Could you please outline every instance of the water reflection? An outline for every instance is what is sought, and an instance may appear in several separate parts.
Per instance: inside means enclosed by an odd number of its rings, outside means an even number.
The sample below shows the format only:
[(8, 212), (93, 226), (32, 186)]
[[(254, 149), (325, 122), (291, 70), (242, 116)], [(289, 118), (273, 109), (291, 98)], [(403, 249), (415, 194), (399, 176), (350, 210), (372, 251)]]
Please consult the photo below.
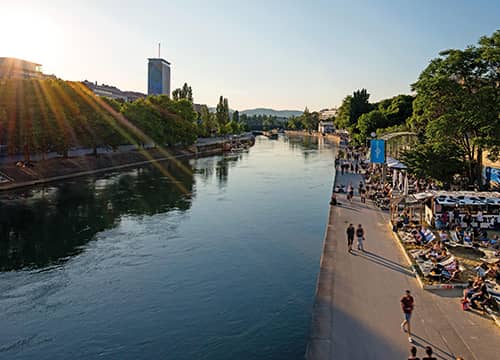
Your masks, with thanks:
[(89, 178), (62, 183), (54, 187), (36, 189), (4, 195), (0, 198), (0, 271), (21, 269), (26, 267), (37, 268), (62, 262), (82, 251), (84, 245), (95, 237), (101, 231), (115, 227), (123, 215), (140, 216), (167, 212), (174, 209), (184, 211), (190, 208), (194, 179), (192, 173), (187, 174), (172, 163), (167, 163), (163, 165), (189, 192), (185, 195), (174, 182), (163, 176), (154, 167), (141, 167), (125, 173), (109, 175), (97, 180)]

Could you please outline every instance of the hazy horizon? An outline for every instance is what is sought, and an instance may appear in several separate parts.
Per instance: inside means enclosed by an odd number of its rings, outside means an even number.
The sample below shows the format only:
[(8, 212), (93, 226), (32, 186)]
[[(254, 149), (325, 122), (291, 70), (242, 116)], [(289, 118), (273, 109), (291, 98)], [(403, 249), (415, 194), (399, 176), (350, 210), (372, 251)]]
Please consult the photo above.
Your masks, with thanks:
[(226, 96), (232, 109), (272, 108), (278, 110), (316, 110), (338, 106), (346, 95), (359, 88), (366, 88), (374, 101), (410, 91), (410, 86), (429, 62), (442, 50), (475, 44), (482, 35), (490, 35), (497, 29), (500, 3), (456, 1), (446, 0), (436, 3), (429, 0), (416, 3), (403, 3), (392, 0), (376, 4), (367, 2), (319, 1), (306, 5), (298, 1), (283, 2), (258, 0), (247, 5), (223, 0), (208, 3), (192, 0), (164, 2), (152, 1), (146, 5), (126, 0), (75, 1), (68, 5), (65, 1), (55, 0), (49, 5), (33, 0), (14, 2), (0, 0), (2, 11), (0, 15), (0, 31), (5, 34), (0, 41), (0, 56), (11, 56), (41, 63), (45, 72), (67, 80), (86, 80), (113, 85), (125, 90), (147, 92), (147, 58), (157, 56), (158, 42), (162, 44), (162, 57), (172, 63), (172, 90), (186, 82), (193, 88), (195, 102), (215, 106), (220, 95)]

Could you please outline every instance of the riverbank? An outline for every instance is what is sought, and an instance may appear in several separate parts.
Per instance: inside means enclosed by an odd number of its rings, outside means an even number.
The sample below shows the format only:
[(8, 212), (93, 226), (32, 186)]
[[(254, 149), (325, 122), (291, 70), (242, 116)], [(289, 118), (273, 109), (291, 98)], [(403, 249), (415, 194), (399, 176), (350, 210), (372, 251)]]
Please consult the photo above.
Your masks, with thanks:
[(300, 131), (286, 130), (285, 133), (286, 135), (297, 136), (308, 136), (327, 139), (337, 145), (341, 144), (340, 143), (341, 137), (336, 134), (324, 134), (316, 132)]
[(175, 148), (161, 149), (157, 148), (141, 149), (136, 149), (124, 152), (119, 152), (100, 154), (96, 156), (89, 154), (81, 156), (65, 158), (54, 158), (33, 162), (33, 166), (27, 167), (18, 166), (14, 163), (5, 163), (0, 166), (0, 177), (6, 180), (0, 183), (0, 191), (11, 190), (51, 182), (123, 169), (157, 162), (170, 161), (222, 154), (226, 150), (230, 149), (233, 142), (243, 142), (249, 145), (254, 145), (254, 137), (241, 137), (239, 138), (228, 138), (206, 139), (188, 148)]
[[(373, 203), (361, 203), (357, 194), (352, 204), (340, 193), (337, 199), (341, 205), (331, 207), (325, 234), (312, 316), (311, 330), (305, 358), (312, 360), (325, 359), (356, 359), (360, 358), (381, 359), (405, 358), (408, 353), (408, 340), (400, 328), (402, 317), (399, 300), (406, 289), (411, 290), (417, 304), (412, 323), (414, 343), (421, 355), (425, 346), (432, 346), (437, 357), (444, 359), (454, 359), (459, 356), (469, 359), (496, 359), (496, 348), (492, 345), (498, 342), (500, 331), (490, 319), (479, 312), (462, 312), (460, 301), (461, 293), (460, 289), (426, 291), (418, 285), (413, 272), (392, 236), (387, 214), (376, 208)], [(357, 251), (348, 254), (345, 229), (349, 223), (362, 224), (366, 233), (365, 252)], [(353, 174), (336, 174), (335, 185), (358, 184), (362, 176)]]

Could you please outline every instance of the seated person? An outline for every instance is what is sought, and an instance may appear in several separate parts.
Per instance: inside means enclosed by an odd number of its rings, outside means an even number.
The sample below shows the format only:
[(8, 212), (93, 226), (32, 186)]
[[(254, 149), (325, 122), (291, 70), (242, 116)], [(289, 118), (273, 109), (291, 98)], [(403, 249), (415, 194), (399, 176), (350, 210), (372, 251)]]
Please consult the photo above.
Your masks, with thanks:
[(474, 268), (474, 270), (481, 279), (484, 279), (486, 276), (489, 269), (489, 267), (485, 264), (484, 263)]
[(448, 241), (448, 236), (447, 232), (443, 231), (445, 230), (440, 230), (442, 231), (439, 231), (439, 237), (441, 242), (443, 242), (443, 243)]
[(465, 231), (463, 235), (463, 239), (464, 243), (472, 244), (472, 237), (469, 231)]
[(446, 266), (446, 269), (451, 275), (449, 279), (449, 281), (451, 281), (455, 280), (459, 276), (461, 272), (460, 267), (459, 261), (455, 259), (450, 265)]
[(440, 216), (438, 216), (435, 222), (435, 225), (436, 229), (440, 230), (443, 229), (443, 223)]
[(413, 229), (412, 234), (414, 237), (415, 241), (417, 245), (421, 245), (423, 241), (423, 239), (419, 231), (415, 230), (414, 231)]
[(463, 301), (469, 301), (470, 297), (476, 292), (479, 290), (479, 286), (474, 287), (475, 282), (469, 279), (467, 287), (463, 290)]
[(498, 235), (494, 235), (489, 241), (490, 246), (494, 249), (495, 249), (499, 250), (500, 248), (499, 236)]
[(477, 302), (483, 302), (485, 301), (488, 294), (487, 287), (486, 283), (483, 282), (480, 286), (478, 291), (472, 294), (470, 298), (470, 302), (472, 307), (477, 308)]
[(402, 215), (403, 223), (406, 225), (408, 225), (410, 221), (410, 219), (406, 211), (405, 212), (404, 211)]
[(442, 249), (440, 253), (436, 254), (435, 257), (436, 261), (440, 262), (447, 258), (448, 257), (448, 253), (447, 253), (446, 249)]
[(430, 277), (433, 277), (441, 279), (443, 278), (446, 279), (451, 279), (452, 277), (452, 275), (448, 269), (447, 271), (447, 268), (439, 263), (437, 263), (431, 270), (429, 274)]

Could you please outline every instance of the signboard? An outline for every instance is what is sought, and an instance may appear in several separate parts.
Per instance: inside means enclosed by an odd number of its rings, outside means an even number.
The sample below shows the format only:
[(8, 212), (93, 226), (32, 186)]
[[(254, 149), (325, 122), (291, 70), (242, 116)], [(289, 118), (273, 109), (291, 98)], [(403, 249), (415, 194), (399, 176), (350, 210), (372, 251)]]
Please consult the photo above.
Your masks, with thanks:
[(385, 149), (385, 140), (380, 140), (375, 139), (371, 140), (370, 161), (372, 163), (381, 163), (381, 164), (385, 163), (385, 156), (386, 158)]
[(489, 184), (489, 185), (492, 190), (496, 190), (500, 189), (500, 169), (497, 168), (487, 167), (486, 166), (485, 171), (486, 183)]

